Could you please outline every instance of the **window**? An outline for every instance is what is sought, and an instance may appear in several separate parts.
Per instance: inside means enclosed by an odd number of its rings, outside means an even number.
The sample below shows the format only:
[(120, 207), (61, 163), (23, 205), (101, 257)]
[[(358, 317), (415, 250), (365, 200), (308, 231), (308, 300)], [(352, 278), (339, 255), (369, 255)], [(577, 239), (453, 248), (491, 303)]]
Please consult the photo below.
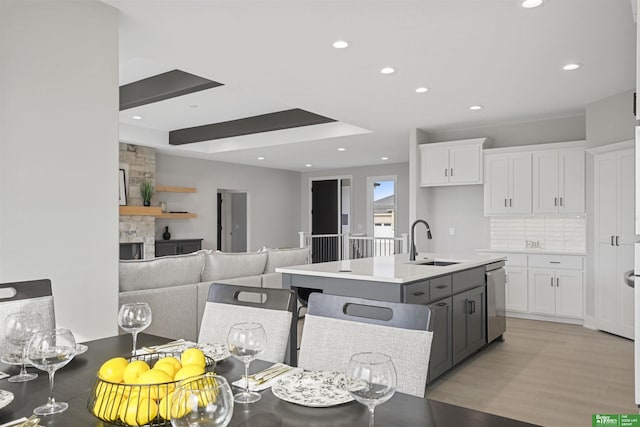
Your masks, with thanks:
[(376, 240), (374, 245), (375, 249), (375, 255), (386, 255), (394, 253), (394, 243), (392, 239), (395, 237), (395, 217), (396, 211), (395, 192), (396, 176), (388, 176), (386, 177), (370, 177), (367, 179), (368, 187), (368, 233), (375, 238), (387, 238), (390, 240)]

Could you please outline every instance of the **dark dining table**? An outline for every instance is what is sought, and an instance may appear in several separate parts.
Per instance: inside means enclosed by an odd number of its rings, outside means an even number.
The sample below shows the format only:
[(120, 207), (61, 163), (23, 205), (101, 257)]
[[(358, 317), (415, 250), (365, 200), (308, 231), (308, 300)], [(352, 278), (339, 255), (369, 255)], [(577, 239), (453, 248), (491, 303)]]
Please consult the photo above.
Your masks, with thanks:
[[(87, 409), (87, 401), (98, 370), (102, 363), (111, 357), (131, 355), (131, 335), (119, 335), (85, 343), (88, 347), (88, 352), (77, 356), (66, 366), (55, 373), (54, 397), (69, 404), (68, 410), (62, 413), (41, 418), (41, 426), (64, 427), (103, 427), (113, 425), (96, 419)], [(306, 426), (342, 426), (349, 427), (368, 426), (369, 414), (366, 406), (353, 402), (326, 408), (310, 408), (282, 401), (268, 389), (261, 392), (262, 399), (252, 404), (236, 404), (230, 426), (247, 427)], [(527, 423), (453, 405), (396, 392), (389, 401), (375, 408), (375, 426), (478, 426), (483, 427), (532, 426)], [(11, 383), (4, 379), (0, 380), (0, 389), (10, 391), (14, 394), (14, 401), (0, 411), (0, 424), (22, 417), (29, 417), (35, 407), (45, 403), (49, 393), (47, 373), (40, 371), (37, 379), (23, 383)], [(216, 364), (215, 372), (227, 378), (230, 383), (240, 378), (244, 371), (244, 365), (232, 357)], [(148, 346), (166, 343), (168, 339), (147, 334), (139, 334), (138, 346)], [(267, 362), (256, 360), (250, 364), (250, 374), (272, 365)], [(0, 370), (12, 375), (19, 373), (19, 367), (0, 363)]]

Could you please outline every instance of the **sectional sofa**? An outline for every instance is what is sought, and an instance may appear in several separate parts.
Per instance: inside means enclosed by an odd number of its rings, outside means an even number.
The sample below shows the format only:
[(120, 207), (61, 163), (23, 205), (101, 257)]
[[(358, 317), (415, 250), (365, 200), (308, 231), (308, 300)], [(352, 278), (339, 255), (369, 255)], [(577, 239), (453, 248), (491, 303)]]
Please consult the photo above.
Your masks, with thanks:
[(196, 341), (198, 336), (210, 283), (223, 283), (257, 287), (278, 288), (282, 286), (281, 274), (275, 272), (275, 268), (307, 264), (310, 258), (309, 248), (296, 248), (294, 249), (270, 249), (253, 253), (224, 253), (205, 250), (185, 255), (170, 256), (144, 260), (121, 260), (119, 266), (119, 303), (146, 302), (151, 306), (153, 317), (151, 326), (145, 332), (174, 339), (181, 338)]

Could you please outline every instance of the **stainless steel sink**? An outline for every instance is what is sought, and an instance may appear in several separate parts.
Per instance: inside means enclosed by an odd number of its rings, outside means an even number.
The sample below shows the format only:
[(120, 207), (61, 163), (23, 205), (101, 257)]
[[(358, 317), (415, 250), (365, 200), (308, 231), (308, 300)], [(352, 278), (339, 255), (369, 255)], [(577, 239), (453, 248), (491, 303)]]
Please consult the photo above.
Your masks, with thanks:
[(457, 264), (461, 263), (460, 262), (450, 261), (430, 260), (425, 260), (427, 261), (420, 262), (416, 262), (415, 265), (439, 266), (447, 266)]

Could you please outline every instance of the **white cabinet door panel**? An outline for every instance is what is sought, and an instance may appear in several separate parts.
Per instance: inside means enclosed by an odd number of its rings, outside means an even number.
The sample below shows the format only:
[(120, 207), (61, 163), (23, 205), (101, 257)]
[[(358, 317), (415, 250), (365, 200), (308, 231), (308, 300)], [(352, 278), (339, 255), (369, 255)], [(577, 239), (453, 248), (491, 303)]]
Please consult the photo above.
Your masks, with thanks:
[(537, 269), (529, 269), (529, 312), (539, 314), (555, 314), (555, 279), (553, 270)]
[(556, 270), (555, 274), (556, 278), (556, 314), (563, 316), (581, 318), (583, 315), (583, 276), (582, 271), (562, 270)]
[(559, 152), (559, 173), (560, 177), (559, 202), (559, 213), (585, 213), (585, 152), (581, 150), (578, 151), (564, 151)]
[(486, 156), (485, 169), (484, 192), (484, 201), (485, 215), (503, 214), (508, 212), (509, 182), (509, 155)]
[(467, 183), (482, 183), (481, 168), (482, 150), (480, 145), (469, 145), (450, 148), (449, 153), (449, 181), (452, 183), (462, 184)]
[(506, 310), (516, 312), (521, 312), (526, 313), (528, 310), (528, 301), (527, 268), (517, 267), (505, 267), (507, 275), (506, 294)]
[(558, 193), (558, 154), (556, 150), (548, 152), (534, 153), (532, 158), (533, 162), (533, 213), (557, 213), (559, 200)]
[(429, 147), (428, 144), (425, 146), (420, 146), (421, 168), (420, 172), (421, 180), (421, 185), (430, 185), (445, 184), (449, 182), (449, 149), (441, 146)]
[(510, 156), (510, 166), (509, 181), (510, 185), (509, 198), (509, 209), (510, 213), (526, 214), (531, 213), (532, 195), (532, 176), (531, 155), (529, 152)]

